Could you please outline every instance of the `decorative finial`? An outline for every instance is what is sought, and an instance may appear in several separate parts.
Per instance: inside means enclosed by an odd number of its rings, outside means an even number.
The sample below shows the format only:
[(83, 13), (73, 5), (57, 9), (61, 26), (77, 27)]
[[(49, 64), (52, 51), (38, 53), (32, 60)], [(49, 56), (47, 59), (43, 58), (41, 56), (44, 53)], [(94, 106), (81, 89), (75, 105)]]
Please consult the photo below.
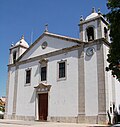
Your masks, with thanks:
[(48, 24), (45, 24), (45, 32), (48, 32)]
[(95, 7), (92, 8), (92, 13), (93, 13), (97, 12), (95, 11)]
[(98, 9), (98, 14), (100, 15), (101, 14), (100, 9), (99, 7)]
[(11, 46), (12, 47), (15, 45), (12, 43)]
[(24, 39), (24, 35), (22, 35), (21, 39)]
[(84, 20), (82, 15), (81, 14), (80, 21), (83, 21)]

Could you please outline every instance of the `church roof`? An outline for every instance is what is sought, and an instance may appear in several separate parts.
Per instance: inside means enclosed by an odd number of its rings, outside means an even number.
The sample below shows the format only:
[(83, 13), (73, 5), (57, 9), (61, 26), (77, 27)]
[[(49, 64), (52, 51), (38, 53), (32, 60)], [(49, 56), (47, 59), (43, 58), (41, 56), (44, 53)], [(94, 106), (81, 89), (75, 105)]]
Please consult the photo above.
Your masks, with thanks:
[(91, 14), (87, 16), (85, 20), (88, 20), (94, 18), (98, 16), (98, 12), (97, 14), (94, 7), (92, 10), (92, 13)]
[(65, 40), (79, 43), (82, 42), (82, 40), (81, 42), (79, 38), (74, 38), (66, 36), (56, 34), (48, 32), (44, 32), (44, 36), (45, 35), (53, 37)]
[(94, 12), (95, 13), (92, 13), (88, 16), (87, 16), (85, 20), (88, 20), (94, 18), (98, 16), (98, 13)]
[(29, 48), (29, 46), (27, 42), (25, 40), (23, 35), (20, 40), (15, 44), (15, 46), (19, 46), (20, 45), (24, 47)]
[(81, 16), (80, 20), (80, 24), (78, 25), (82, 24), (86, 24), (84, 23), (90, 22), (97, 19), (101, 19), (107, 26), (109, 24), (105, 17), (104, 17), (100, 11), (100, 10), (99, 8), (97, 13), (95, 10), (95, 8), (92, 8), (92, 10), (91, 14), (86, 17), (84, 21), (83, 16)]

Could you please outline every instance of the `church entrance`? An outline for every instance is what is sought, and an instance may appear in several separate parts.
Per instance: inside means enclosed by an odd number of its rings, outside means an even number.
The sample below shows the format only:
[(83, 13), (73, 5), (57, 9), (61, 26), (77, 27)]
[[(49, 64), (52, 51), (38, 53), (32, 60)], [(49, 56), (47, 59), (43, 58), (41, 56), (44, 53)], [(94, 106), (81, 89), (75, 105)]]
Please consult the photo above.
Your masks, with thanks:
[(48, 112), (48, 93), (41, 93), (43, 94), (38, 94), (38, 111), (39, 115), (38, 113), (39, 117), (39, 120), (42, 121), (46, 121), (47, 120)]

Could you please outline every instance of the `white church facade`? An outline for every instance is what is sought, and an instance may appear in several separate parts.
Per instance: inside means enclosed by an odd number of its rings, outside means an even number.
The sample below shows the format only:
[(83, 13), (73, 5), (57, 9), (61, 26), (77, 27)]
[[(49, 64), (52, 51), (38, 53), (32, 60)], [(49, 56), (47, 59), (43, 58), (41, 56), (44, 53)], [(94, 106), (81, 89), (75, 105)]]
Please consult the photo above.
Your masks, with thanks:
[(7, 97), (5, 117), (9, 119), (30, 120), (53, 121), (61, 122), (94, 123), (106, 123), (107, 119), (107, 110), (113, 107), (114, 103), (118, 107), (120, 100), (118, 96), (119, 92), (119, 85), (117, 81), (112, 76), (110, 72), (106, 72), (105, 69), (108, 65), (106, 60), (109, 49), (110, 42), (109, 38), (108, 23), (105, 19), (100, 12), (97, 13), (93, 11), (85, 20), (81, 16), (80, 25), (79, 23), (80, 31), (80, 37), (79, 39), (59, 35), (48, 32), (46, 28), (45, 32), (29, 47), (23, 36), (16, 44), (11, 46), (10, 51), (10, 58), (8, 68)]

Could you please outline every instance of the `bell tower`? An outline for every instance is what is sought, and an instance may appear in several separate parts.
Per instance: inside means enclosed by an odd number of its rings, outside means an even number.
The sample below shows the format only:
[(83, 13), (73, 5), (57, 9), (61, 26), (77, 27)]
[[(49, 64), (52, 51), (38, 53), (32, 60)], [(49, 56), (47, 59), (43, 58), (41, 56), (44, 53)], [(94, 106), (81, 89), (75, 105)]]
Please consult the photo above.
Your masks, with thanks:
[(99, 8), (97, 13), (95, 10), (95, 8), (92, 8), (92, 13), (89, 15), (84, 19), (83, 18), (81, 15), (79, 27), (80, 29), (80, 37), (82, 41), (87, 42), (102, 38), (104, 38), (108, 41), (110, 41), (109, 34), (108, 26), (108, 22), (106, 20), (102, 15), (100, 11), (100, 10)]
[(23, 35), (20, 40), (14, 45), (15, 44), (11, 44), (10, 51), (10, 55), (9, 64), (15, 64), (17, 59), (29, 48), (29, 45), (28, 44), (25, 40)]

